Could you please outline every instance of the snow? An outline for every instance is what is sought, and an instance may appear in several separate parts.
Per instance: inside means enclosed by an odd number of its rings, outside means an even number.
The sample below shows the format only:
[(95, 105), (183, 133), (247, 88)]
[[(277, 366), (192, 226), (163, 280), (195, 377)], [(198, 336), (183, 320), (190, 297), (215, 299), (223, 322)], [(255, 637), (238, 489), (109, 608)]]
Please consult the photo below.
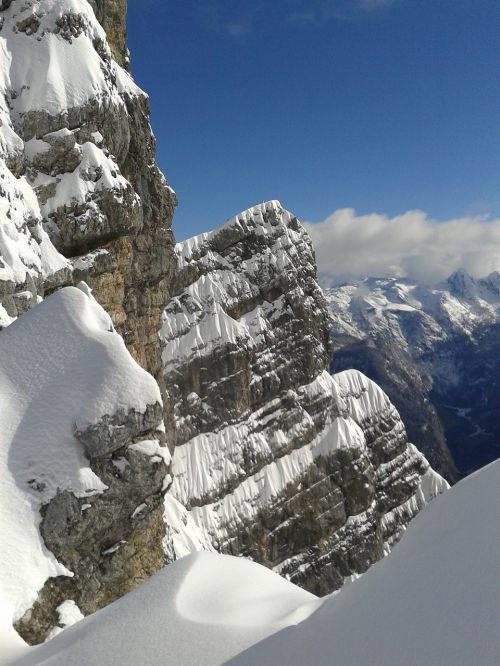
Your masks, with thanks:
[[(202, 433), (174, 449), (171, 469), (174, 481), (168, 494), (183, 506), (195, 505), (186, 513), (193, 524), (188, 532), (192, 533), (194, 528), (211, 537), (215, 543), (224, 543), (229, 531), (245, 521), (253, 519), (260, 511), (274, 501), (321, 456), (328, 456), (340, 448), (367, 448), (366, 439), (359, 425), (367, 421), (373, 423), (395, 409), (383, 391), (360, 372), (351, 370), (331, 376), (326, 370), (313, 381), (300, 389), (311, 401), (318, 397), (332, 396), (343, 416), (330, 418), (312, 441), (283, 455), (274, 456), (281, 444), (291, 441), (294, 435), (307, 432), (314, 425), (310, 415), (303, 409), (302, 421), (294, 424), (293, 431), (274, 430), (272, 436), (261, 427), (266, 425), (266, 418), (273, 420), (280, 416), (270, 403), (253, 413), (246, 421), (225, 427), (217, 432)], [(411, 499), (414, 512), (437, 494), (448, 488), (447, 482), (429, 468), (420, 481), (415, 495)], [(195, 538), (180, 536), (179, 553), (183, 555), (192, 550), (206, 549), (207, 537), (201, 537), (198, 531)], [(268, 463), (251, 476), (244, 478), (244, 458), (247, 450)], [(410, 443), (404, 454), (408, 466), (414, 467), (415, 459), (423, 456)], [(219, 489), (230, 485), (234, 488), (215, 501), (210, 501), (210, 495), (220, 496)], [(400, 476), (403, 463), (399, 457), (394, 463), (395, 473)], [(183, 532), (182, 524), (175, 520), (179, 535)], [(386, 520), (389, 524), (397, 515), (396, 511)], [(395, 428), (402, 431), (404, 427), (400, 422)], [(277, 408), (281, 408), (280, 400), (275, 400)], [(381, 473), (387, 473), (386, 468), (382, 467)], [(410, 504), (400, 510), (410, 509)]]
[[(199, 319), (196, 325), (191, 325), (183, 337), (172, 337), (167, 343), (162, 353), (164, 361), (164, 367), (168, 370), (171, 365), (185, 362), (195, 356), (208, 356), (213, 352), (214, 348), (226, 345), (245, 345), (252, 346), (253, 341), (246, 327), (227, 315), (218, 303), (209, 308), (198, 312)], [(173, 321), (166, 320), (162, 328), (161, 335), (165, 339), (172, 334)]]
[[(74, 146), (81, 155), (81, 162), (73, 172), (54, 176), (36, 174), (36, 170), (28, 169), (25, 176), (19, 177), (12, 170), (12, 163), (20, 165), (23, 159), (31, 162), (36, 156), (49, 150), (51, 140), (73, 136), (67, 126), (43, 137), (33, 134), (29, 127), (36, 126), (43, 133), (56, 123), (74, 126), (75, 110), (100, 103), (126, 117), (125, 96), (144, 96), (127, 73), (112, 59), (104, 31), (95, 16), (90, 3), (80, 0), (26, 0), (13, 3), (2, 11), (2, 29), (0, 35), (0, 236), (0, 281), (14, 282), (14, 286), (25, 284), (28, 278), (39, 280), (53, 275), (62, 269), (70, 270), (70, 264), (53, 246), (41, 224), (41, 219), (66, 206), (85, 202), (87, 215), (81, 217), (82, 224), (87, 224), (89, 214), (98, 208), (93, 198), (102, 190), (112, 191), (117, 201), (130, 186), (121, 174), (113, 158), (102, 149), (103, 137), (100, 132), (94, 131), (89, 142)], [(0, 308), (0, 327), (8, 326), (16, 318)], [(40, 123), (26, 123), (28, 112), (41, 112)], [(73, 20), (73, 34), (65, 34), (64, 21), (70, 15)], [(45, 190), (38, 203), (35, 190), (40, 186)], [(27, 20), (32, 22), (29, 30), (25, 28)], [(49, 122), (49, 116), (60, 119)]]
[(85, 271), (90, 270), (94, 265), (97, 259), (101, 257), (109, 255), (109, 251), (105, 249), (97, 249), (92, 251), (85, 255), (79, 257), (73, 260), (72, 261), (73, 268), (76, 270)]
[(467, 478), (426, 506), (411, 523), (402, 539), (389, 556), (373, 566), (367, 573), (332, 597), (327, 597), (320, 609), (298, 626), (280, 632), (231, 661), (234, 666), (302, 665), (360, 664), (374, 666), (472, 666), (496, 666), (500, 661), (500, 641), (497, 625), (499, 608), (497, 576), (500, 546), (495, 527), (498, 523), (498, 507), (500, 499), (500, 460)]
[(373, 418), (376, 414), (386, 411), (392, 407), (388, 397), (378, 385), (360, 372), (353, 369), (334, 374), (333, 379), (338, 388), (340, 397), (344, 400), (348, 412), (357, 423), (362, 423)]
[(270, 226), (264, 216), (269, 213), (274, 213), (282, 217), (282, 224), (286, 225), (293, 217), (291, 213), (285, 210), (278, 200), (270, 200), (251, 207), (231, 218), (214, 231), (204, 233), (181, 242), (176, 245), (180, 270), (186, 267), (202, 255), (208, 266), (221, 261), (220, 255), (216, 252), (210, 251), (201, 255), (201, 251), (205, 252), (206, 241), (213, 241), (217, 236), (222, 235), (227, 231), (243, 237), (249, 234), (250, 228), (254, 234), (269, 234)]
[[(472, 475), (427, 505), (416, 517), (390, 555), (335, 594), (319, 599), (261, 566), (245, 559), (210, 553), (196, 553), (176, 561), (112, 605), (84, 619), (41, 646), (23, 649), (13, 634), (4, 628), (4, 666), (67, 666), (131, 666), (137, 664), (145, 666), (218, 666), (227, 663), (236, 666), (305, 666), (357, 665), (384, 666), (496, 666), (500, 661), (500, 642), (495, 624), (499, 608), (496, 577), (500, 547), (494, 528), (497, 522), (500, 482), (500, 461)], [(78, 618), (78, 609), (68, 601), (58, 608), (62, 626)]]
[(193, 518), (183, 505), (175, 499), (171, 493), (165, 494), (164, 509), (164, 520), (166, 527), (166, 534), (163, 541), (164, 552), (173, 560), (179, 559), (194, 552), (203, 551), (214, 551), (213, 545), (207, 535), (195, 522)]
[[(81, 145), (81, 161), (77, 168), (72, 172), (62, 174), (55, 178), (40, 173), (35, 182), (35, 186), (45, 185), (49, 183), (55, 183), (55, 195), (47, 200), (41, 207), (42, 214), (47, 218), (53, 213), (66, 205), (88, 203), (92, 200), (93, 195), (104, 190), (114, 190), (116, 196), (120, 196), (123, 192), (130, 188), (128, 181), (118, 173), (118, 168), (115, 162), (104, 154), (102, 150), (89, 141)], [(139, 201), (136, 194), (138, 206)]]
[[(336, 336), (342, 334), (362, 340), (374, 330), (396, 339), (403, 348), (409, 348), (412, 353), (422, 353), (432, 345), (449, 339), (450, 334), (461, 333), (473, 337), (474, 328), (497, 320), (500, 316), (500, 292), (498, 286), (498, 278), (495, 272), (482, 279), (474, 279), (462, 271), (456, 271), (448, 280), (433, 287), (423, 286), (403, 278), (370, 278), (351, 284), (325, 289), (325, 295), (330, 304)], [(407, 330), (407, 323), (412, 321), (414, 325)]]
[[(89, 3), (78, 0), (44, 0), (42, 8), (33, 0), (22, 3), (14, 3), (2, 13), (6, 23), (16, 23), (36, 13), (40, 24), (36, 36), (29, 36), (19, 30), (2, 30), (0, 42), (10, 57), (4, 61), (4, 75), (10, 82), (8, 89), (18, 93), (14, 101), (14, 109), (18, 114), (41, 109), (52, 115), (84, 105), (94, 98), (108, 99), (112, 104), (123, 105), (111, 76), (119, 77), (120, 93), (141, 94), (128, 75), (112, 61), (106, 64), (93, 46), (93, 42), (101, 41), (109, 56), (109, 47), (105, 46), (106, 40), (104, 31), (98, 22)], [(55, 32), (57, 19), (66, 14), (79, 14), (84, 22), (84, 32), (68, 41)]]
[(168, 448), (164, 446), (161, 446), (158, 440), (142, 440), (128, 446), (129, 450), (134, 450), (155, 460), (162, 461), (168, 466), (171, 461), (171, 456)]
[(63, 629), (75, 624), (84, 618), (84, 616), (76, 604), (73, 600), (66, 600), (59, 605), (56, 609), (59, 617), (59, 621), (58, 626), (54, 627), (48, 635), (46, 640), (47, 642), (63, 631)]
[[(229, 425), (217, 432), (202, 433), (174, 450), (172, 472), (174, 476), (173, 495), (185, 505), (191, 500), (205, 498), (217, 487), (226, 484), (243, 472), (245, 451), (249, 449), (255, 456), (272, 459), (274, 447), (290, 440), (292, 433), (276, 430), (273, 435), (274, 441), (266, 434), (258, 431), (257, 424), (265, 425), (266, 416), (275, 420), (279, 415), (268, 402), (264, 407), (254, 412), (248, 420), (235, 425)], [(337, 448), (365, 445), (364, 436), (352, 419), (337, 419), (328, 424), (313, 442), (284, 456), (264, 467), (255, 480), (253, 476), (242, 483), (243, 487), (223, 501), (228, 505), (239, 496), (238, 503), (245, 501), (248, 505), (241, 511), (253, 513), (256, 508), (255, 501), (261, 505), (280, 492), (319, 455), (327, 455)], [(325, 371), (309, 385), (301, 388), (308, 396), (325, 389), (335, 391), (335, 384), (330, 375)], [(303, 421), (293, 426), (305, 432), (314, 425), (309, 414), (303, 409)], [(223, 514), (217, 505), (214, 509), (218, 515), (217, 523)], [(280, 400), (275, 400), (277, 408), (281, 405)]]
[[(82, 447), (74, 437), (75, 424), (82, 428), (97, 422), (106, 414), (113, 414), (119, 409), (145, 411), (147, 405), (161, 401), (159, 390), (153, 378), (137, 365), (126, 349), (121, 337), (113, 331), (110, 318), (100, 306), (80, 289), (68, 287), (50, 296), (0, 333), (0, 501), (0, 533), (4, 536), (0, 553), (0, 594), (2, 613), (17, 620), (33, 602), (40, 588), (49, 576), (72, 575), (45, 548), (38, 530), (41, 517), (38, 509), (60, 490), (69, 490), (82, 497), (105, 491), (106, 487), (90, 468)], [(151, 443), (150, 450), (159, 455)]]
[[(273, 338), (272, 319), (289, 306), (284, 295), (271, 303), (264, 301), (237, 319), (230, 315), (232, 308), (240, 309), (243, 303), (262, 302), (261, 285), (267, 281), (271, 286), (280, 275), (296, 273), (297, 245), (310, 242), (304, 230), (290, 225), (293, 215), (282, 208), (278, 201), (269, 201), (242, 212), (214, 231), (200, 235), (177, 244), (175, 248), (180, 272), (195, 266), (199, 272), (197, 279), (186, 287), (182, 293), (171, 301), (164, 313), (161, 335), (165, 348), (162, 355), (164, 367), (167, 372), (196, 357), (211, 355), (217, 347), (230, 345), (251, 348), (265, 340), (269, 345)], [(271, 247), (263, 247), (261, 255), (241, 259), (237, 268), (216, 248), (249, 236), (267, 236)]]
[[(41, 251), (39, 245), (27, 226), (27, 220), (36, 219), (39, 214), (38, 202), (33, 191), (29, 186), (25, 178), (16, 178), (5, 165), (4, 161), (0, 158), (0, 255), (2, 259), (0, 263), (0, 281), (12, 281), (15, 284), (23, 284), (26, 280), (28, 275), (34, 277), (40, 274), (42, 270)], [(37, 230), (39, 238), (50, 242), (40, 227)], [(60, 257), (60, 261), (63, 266), (67, 263), (54, 251), (55, 255)]]
[(121, 599), (63, 632), (47, 644), (29, 650), (24, 657), (9, 662), (18, 666), (49, 664), (53, 666), (90, 666), (140, 664), (144, 666), (215, 666), (223, 663), (249, 646), (284, 627), (297, 623), (312, 613), (320, 602), (311, 594), (295, 586), (263, 567), (247, 560), (209, 553), (199, 553), (182, 559), (164, 569)]

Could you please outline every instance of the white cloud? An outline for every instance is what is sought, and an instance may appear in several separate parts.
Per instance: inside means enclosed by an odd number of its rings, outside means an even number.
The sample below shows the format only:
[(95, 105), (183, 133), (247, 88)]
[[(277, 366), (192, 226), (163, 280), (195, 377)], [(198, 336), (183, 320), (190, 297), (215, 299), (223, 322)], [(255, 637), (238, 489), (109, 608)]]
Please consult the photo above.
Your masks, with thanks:
[(315, 246), (318, 268), (324, 280), (337, 283), (346, 280), (368, 277), (388, 277), (405, 276), (420, 282), (432, 284), (445, 278), (458, 268), (463, 268), (473, 276), (480, 277), (500, 268), (500, 220), (482, 217), (465, 217), (439, 222), (428, 218), (424, 212), (415, 210), (390, 218), (382, 214), (357, 215), (353, 209), (336, 210), (321, 223), (304, 223)]

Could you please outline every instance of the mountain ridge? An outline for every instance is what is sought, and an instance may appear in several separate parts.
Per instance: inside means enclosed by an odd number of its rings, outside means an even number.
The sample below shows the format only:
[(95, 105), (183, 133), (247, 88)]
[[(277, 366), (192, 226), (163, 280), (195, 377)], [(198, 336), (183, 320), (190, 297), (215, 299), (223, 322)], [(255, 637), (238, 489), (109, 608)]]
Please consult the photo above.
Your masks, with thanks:
[[(369, 278), (325, 290), (332, 314), (332, 341), (337, 350), (332, 362), (333, 371), (356, 366), (381, 384), (398, 407), (414, 440), (437, 468), (451, 480), (476, 468), (497, 457), (500, 452), (495, 441), (494, 424), (500, 413), (500, 398), (496, 377), (500, 349), (497, 330), (500, 319), (499, 273), (495, 271), (484, 278), (474, 279), (462, 270), (454, 273), (446, 280), (430, 288), (404, 278)], [(469, 420), (459, 411), (470, 409)], [(404, 391), (404, 382), (411, 387), (411, 392)]]

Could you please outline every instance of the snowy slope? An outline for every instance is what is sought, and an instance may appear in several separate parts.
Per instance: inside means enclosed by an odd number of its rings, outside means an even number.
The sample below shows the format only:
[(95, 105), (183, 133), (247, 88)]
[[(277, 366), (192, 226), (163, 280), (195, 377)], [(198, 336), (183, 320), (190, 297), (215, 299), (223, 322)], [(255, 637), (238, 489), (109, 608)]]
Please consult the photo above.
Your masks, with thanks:
[(282, 628), (299, 622), (315, 610), (319, 602), (316, 597), (296, 587), (265, 568), (245, 560), (206, 553), (199, 553), (182, 559), (164, 569), (125, 597), (63, 632), (46, 645), (25, 650), (25, 657), (6, 662), (22, 666), (49, 664), (53, 666), (106, 666), (131, 664), (147, 666), (213, 666), (218, 665), (260, 640)]
[(359, 579), (322, 601), (256, 564), (244, 559), (205, 553), (193, 554), (167, 567), (122, 599), (64, 631), (45, 646), (23, 649), (6, 639), (3, 664), (14, 666), (67, 666), (134, 666), (217, 666), (228, 662), (235, 665), (340, 666), (495, 666), (500, 658), (500, 645), (494, 623), (499, 609), (496, 574), (500, 548), (493, 526), (497, 523), (500, 481), (500, 463), (496, 463), (463, 481), (430, 503), (414, 520), (393, 552)]
[(159, 389), (152, 377), (136, 364), (128, 353), (120, 336), (114, 332), (110, 318), (91, 296), (72, 286), (55, 293), (0, 333), (0, 531), (2, 535), (0, 554), (0, 596), (3, 615), (15, 621), (32, 604), (48, 576), (72, 575), (45, 547), (39, 531), (41, 506), (63, 491), (70, 491), (80, 498), (87, 498), (103, 492), (107, 487), (91, 468), (81, 443), (75, 434), (120, 410), (145, 412), (147, 406), (162, 402)]
[(280, 632), (230, 662), (236, 666), (302, 666), (307, 663), (316, 666), (339, 665), (382, 666), (496, 666), (500, 661), (498, 566), (500, 559), (500, 544), (497, 533), (500, 480), (500, 462), (496, 462), (466, 479), (427, 506), (414, 520), (401, 541), (389, 556), (374, 566), (361, 578), (326, 600), (319, 610), (297, 627)]

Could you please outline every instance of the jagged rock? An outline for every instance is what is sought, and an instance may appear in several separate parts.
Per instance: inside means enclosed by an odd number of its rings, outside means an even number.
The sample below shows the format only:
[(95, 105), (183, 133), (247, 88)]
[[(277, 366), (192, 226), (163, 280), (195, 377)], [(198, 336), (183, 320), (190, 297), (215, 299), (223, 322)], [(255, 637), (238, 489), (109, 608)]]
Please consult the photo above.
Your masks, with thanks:
[(114, 58), (119, 65), (128, 69), (129, 59), (125, 35), (125, 28), (127, 0), (88, 0), (93, 8), (100, 23), (104, 29)]
[[(125, 40), (125, 2), (75, 2), (71, 0), (1, 2), (2, 64), (0, 71), (0, 286), (0, 328), (9, 325), (49, 293), (85, 279), (114, 322), (105, 319), (106, 334), (115, 336), (113, 325), (121, 333), (134, 358), (163, 382), (158, 330), (175, 264), (170, 223), (176, 199), (155, 164), (155, 144), (148, 121), (149, 109), (147, 99), (121, 67), (128, 64)], [(47, 436), (44, 446), (67, 446), (80, 452), (73, 463), (82, 470), (68, 481), (65, 471), (39, 453), (25, 457), (33, 468), (18, 490), (34, 494), (26, 532), (33, 537), (34, 579), (29, 578), (13, 605), (13, 617), (20, 633), (32, 643), (44, 639), (58, 621), (57, 608), (72, 598), (85, 614), (105, 605), (159, 568), (166, 558), (162, 543), (166, 538), (163, 499), (169, 467), (159, 390), (154, 401), (139, 407), (118, 400), (125, 390), (142, 392), (131, 377), (116, 386), (104, 379), (94, 393), (82, 389), (81, 408), (83, 415), (101, 394), (119, 401), (90, 420), (80, 417), (74, 405), (67, 409), (68, 429)], [(44, 331), (48, 324), (42, 320), (37, 348), (49, 374), (56, 376), (68, 345), (78, 345), (79, 336), (70, 328), (59, 350), (43, 349)], [(48, 390), (45, 411), (40, 408), (40, 437), (44, 437), (45, 418), (56, 406)], [(73, 379), (74, 387), (80, 386), (82, 369), (93, 362), (80, 350), (72, 355), (83, 360)], [(17, 566), (13, 579), (23, 572), (23, 556), (9, 560)], [(37, 363), (26, 375), (37, 386)], [(103, 374), (114, 360), (101, 357)], [(44, 516), (40, 526), (44, 541), (38, 535), (39, 506)], [(30, 326), (30, 318), (17, 331)], [(3, 414), (3, 435), (7, 425)]]
[(162, 331), (164, 374), (176, 417), (172, 494), (187, 509), (197, 528), (208, 534), (215, 549), (254, 558), (315, 593), (326, 593), (341, 586), (346, 577), (363, 572), (386, 552), (424, 502), (446, 487), (446, 482), (431, 470), (426, 460), (408, 441), (400, 416), (382, 391), (357, 371), (329, 376), (329, 317), (324, 297), (316, 281), (316, 267), (310, 239), (296, 219), (274, 200), (243, 212), (218, 230), (178, 244), (179, 271), (174, 284), (174, 296), (165, 310)]
[(163, 406), (158, 402), (153, 404), (149, 404), (144, 412), (131, 409), (127, 411), (120, 409), (111, 415), (107, 414), (98, 422), (90, 425), (83, 429), (76, 428), (74, 433), (77, 440), (82, 444), (89, 459), (106, 457), (122, 447), (125, 443), (158, 427), (163, 423)]
[[(128, 76), (124, 26), (124, 1), (27, 0), (0, 4), (5, 68), (0, 70), (0, 209), (5, 221), (0, 232), (0, 326), (10, 325), (0, 337), (0, 385), (7, 387), (2, 410), (0, 486), (8, 487), (20, 516), (6, 508), (1, 517), (11, 538), (1, 552), (0, 585), (18, 632), (32, 643), (45, 639), (61, 623), (60, 612), (71, 601), (85, 615), (116, 599), (168, 561), (194, 550), (217, 550), (250, 556), (312, 590), (328, 592), (381, 557), (422, 504), (445, 486), (419, 453), (408, 444), (398, 414), (380, 390), (356, 372), (332, 378), (326, 370), (330, 359), (328, 308), (318, 284), (311, 241), (296, 219), (275, 201), (248, 210), (218, 230), (178, 245), (175, 258), (170, 223), (176, 199), (156, 166), (147, 99)], [(85, 279), (89, 286), (63, 289), (33, 308), (48, 292)], [(116, 326), (132, 356), (158, 380), (159, 386), (127, 356)], [(172, 469), (166, 441), (175, 449)], [(108, 315), (94, 302), (91, 290)]]

